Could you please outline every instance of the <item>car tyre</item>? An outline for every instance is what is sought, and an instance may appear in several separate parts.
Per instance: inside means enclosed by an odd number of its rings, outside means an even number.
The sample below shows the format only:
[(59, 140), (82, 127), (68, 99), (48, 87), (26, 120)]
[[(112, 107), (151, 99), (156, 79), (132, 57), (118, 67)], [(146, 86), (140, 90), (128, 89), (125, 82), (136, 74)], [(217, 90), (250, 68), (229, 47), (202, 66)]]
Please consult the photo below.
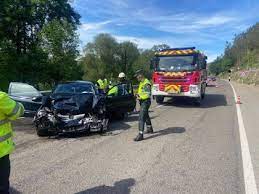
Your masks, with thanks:
[(126, 113), (119, 113), (117, 116), (118, 119), (120, 120), (124, 120), (126, 116)]
[(49, 131), (46, 129), (39, 129), (38, 127), (36, 128), (37, 134), (39, 137), (45, 137), (50, 135)]
[(102, 124), (100, 131), (100, 134), (102, 134), (108, 131), (109, 131), (110, 127), (109, 129), (109, 119), (108, 119), (106, 127), (105, 128)]

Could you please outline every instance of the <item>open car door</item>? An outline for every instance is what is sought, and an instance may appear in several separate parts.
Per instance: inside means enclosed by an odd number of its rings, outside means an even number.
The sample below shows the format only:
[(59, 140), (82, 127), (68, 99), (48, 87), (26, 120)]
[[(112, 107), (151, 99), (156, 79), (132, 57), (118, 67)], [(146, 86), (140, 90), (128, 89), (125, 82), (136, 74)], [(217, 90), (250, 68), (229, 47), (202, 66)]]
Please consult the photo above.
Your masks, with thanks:
[(16, 82), (11, 82), (9, 86), (8, 95), (14, 100), (23, 104), (25, 109), (25, 116), (34, 116), (37, 110), (38, 110), (42, 103), (42, 95), (37, 89), (32, 86), (28, 84)]
[[(132, 112), (135, 108), (136, 104), (136, 100), (133, 92), (133, 88), (131, 83), (129, 82), (125, 82), (127, 83), (121, 83), (114, 86), (108, 91), (115, 89), (116, 93), (112, 94), (107, 93), (106, 101), (107, 111), (111, 114), (119, 115), (123, 115), (128, 112)], [(116, 89), (114, 88), (117, 87)]]

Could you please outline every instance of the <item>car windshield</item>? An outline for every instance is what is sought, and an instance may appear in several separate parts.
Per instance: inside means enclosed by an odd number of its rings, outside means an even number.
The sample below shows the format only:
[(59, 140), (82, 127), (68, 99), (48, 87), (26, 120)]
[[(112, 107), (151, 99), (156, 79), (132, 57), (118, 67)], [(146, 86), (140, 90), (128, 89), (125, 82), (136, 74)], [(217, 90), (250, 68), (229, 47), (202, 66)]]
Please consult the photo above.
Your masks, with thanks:
[(194, 56), (173, 56), (169, 57), (160, 57), (159, 59), (158, 70), (163, 71), (192, 71), (196, 69), (197, 68), (194, 64)]
[(77, 94), (94, 93), (94, 90), (92, 85), (90, 84), (83, 84), (73, 83), (69, 83), (67, 84), (59, 84), (55, 89), (53, 93), (56, 94), (60, 93)]

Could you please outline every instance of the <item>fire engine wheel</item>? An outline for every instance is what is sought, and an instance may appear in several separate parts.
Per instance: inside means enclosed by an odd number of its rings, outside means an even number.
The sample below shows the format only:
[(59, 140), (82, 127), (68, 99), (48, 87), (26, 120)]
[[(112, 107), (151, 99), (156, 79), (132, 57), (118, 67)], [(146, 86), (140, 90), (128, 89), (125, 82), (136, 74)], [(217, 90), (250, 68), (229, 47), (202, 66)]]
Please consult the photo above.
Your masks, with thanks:
[(205, 98), (205, 94), (204, 92), (201, 96), (202, 100), (203, 99)]
[(194, 104), (199, 107), (200, 106), (201, 106), (202, 97), (199, 97), (194, 99)]
[(158, 104), (162, 104), (164, 101), (164, 97), (162, 96), (156, 96), (156, 103)]

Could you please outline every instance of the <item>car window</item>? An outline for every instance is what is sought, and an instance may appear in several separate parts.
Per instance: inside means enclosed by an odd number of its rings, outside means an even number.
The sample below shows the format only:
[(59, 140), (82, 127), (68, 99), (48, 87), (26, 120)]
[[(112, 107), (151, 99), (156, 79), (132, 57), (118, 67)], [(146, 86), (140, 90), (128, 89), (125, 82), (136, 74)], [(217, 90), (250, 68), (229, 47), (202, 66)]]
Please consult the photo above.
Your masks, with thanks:
[(36, 89), (32, 86), (27, 84), (21, 83), (11, 83), (10, 85), (9, 94), (13, 96), (17, 96), (30, 97), (42, 96), (42, 94)]
[(119, 84), (118, 87), (118, 96), (125, 96), (131, 94), (132, 94), (132, 87), (130, 83), (122, 83), (124, 84)]
[(93, 84), (81, 84), (73, 83), (70, 83), (66, 84), (59, 84), (55, 89), (53, 93), (55, 94), (58, 93), (80, 94), (89, 93), (94, 93), (94, 89), (92, 85)]

